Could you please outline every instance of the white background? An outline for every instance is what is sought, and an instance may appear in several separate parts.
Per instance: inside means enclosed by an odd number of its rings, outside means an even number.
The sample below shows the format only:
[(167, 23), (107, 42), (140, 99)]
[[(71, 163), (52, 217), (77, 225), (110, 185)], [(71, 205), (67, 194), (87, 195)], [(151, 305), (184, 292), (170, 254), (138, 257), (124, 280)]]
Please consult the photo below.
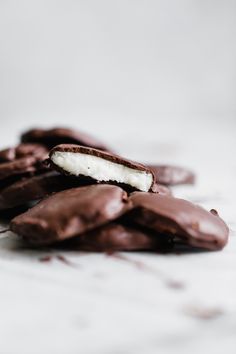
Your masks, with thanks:
[[(130, 254), (126, 257), (144, 262), (151, 270), (144, 272), (128, 262), (99, 255), (65, 255), (79, 268), (67, 266), (57, 261), (47, 264), (40, 263), (37, 259), (48, 252), (22, 250), (20, 242), (12, 239), (12, 235), (2, 235), (0, 241), (0, 354), (68, 354), (81, 353), (112, 354), (201, 353), (234, 353), (236, 346), (235, 332), (236, 324), (236, 244), (235, 240), (236, 220), (235, 188), (236, 172), (235, 152), (236, 148), (236, 2), (232, 0), (134, 0), (26, 1), (0, 0), (0, 146), (15, 143), (21, 131), (31, 126), (67, 125), (93, 133), (111, 144), (117, 151), (140, 161), (169, 162), (185, 165), (196, 171), (198, 178), (196, 187), (175, 188), (175, 193), (209, 208), (216, 207), (232, 229), (230, 243), (223, 252), (165, 256)], [(211, 320), (202, 320), (197, 309), (222, 313)], [(184, 288), (178, 290), (165, 286), (168, 279), (183, 282)]]
[[(193, 127), (198, 124), (199, 119), (212, 120), (216, 124), (222, 121), (229, 122), (234, 121), (236, 110), (236, 0), (47, 0), (12, 0), (8, 1), (0, 0), (0, 118), (3, 123), (2, 131), (4, 136), (7, 131), (7, 139), (14, 139), (14, 134), (31, 125), (49, 125), (60, 124), (76, 126), (91, 131), (95, 130), (98, 135), (108, 139), (121, 138), (126, 132), (126, 125), (129, 136), (133, 130), (147, 134), (150, 130), (155, 130), (158, 138), (162, 135), (158, 126), (165, 120), (165, 129), (171, 129), (173, 122), (190, 121)], [(13, 134), (8, 135), (9, 128)]]

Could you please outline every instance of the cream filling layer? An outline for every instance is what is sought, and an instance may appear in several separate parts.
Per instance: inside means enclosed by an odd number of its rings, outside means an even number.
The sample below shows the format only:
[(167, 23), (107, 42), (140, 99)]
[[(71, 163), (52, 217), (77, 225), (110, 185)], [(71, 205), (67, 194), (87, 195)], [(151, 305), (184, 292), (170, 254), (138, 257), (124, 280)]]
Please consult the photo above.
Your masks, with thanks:
[(95, 179), (99, 181), (106, 181), (104, 182), (113, 181), (119, 183), (123, 183), (131, 186), (141, 191), (147, 192), (149, 191), (153, 181), (153, 177), (152, 174), (144, 171), (140, 171), (117, 163), (109, 161), (103, 158), (87, 154), (67, 152), (56, 151), (52, 154), (51, 159), (54, 164), (58, 166), (67, 172), (73, 175), (79, 176), (80, 175), (87, 176)]

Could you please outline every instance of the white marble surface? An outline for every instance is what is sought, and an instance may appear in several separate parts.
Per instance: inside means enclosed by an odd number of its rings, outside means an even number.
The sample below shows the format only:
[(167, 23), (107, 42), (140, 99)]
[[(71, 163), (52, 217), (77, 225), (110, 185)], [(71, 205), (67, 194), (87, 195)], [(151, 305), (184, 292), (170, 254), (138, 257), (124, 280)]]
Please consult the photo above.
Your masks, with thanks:
[(230, 126), (224, 123), (216, 125), (211, 121), (196, 121), (194, 129), (185, 125), (184, 133), (178, 121), (172, 132), (161, 124), (164, 133), (157, 136), (156, 132), (146, 135), (136, 128), (137, 135), (129, 142), (120, 135), (113, 133), (114, 141), (123, 154), (140, 160), (167, 161), (190, 166), (195, 170), (198, 176), (198, 182), (196, 186), (174, 188), (176, 195), (195, 201), (209, 209), (216, 208), (229, 224), (231, 230), (230, 241), (227, 247), (221, 252), (214, 252), (162, 255), (134, 253), (126, 253), (117, 258), (101, 254), (79, 254), (75, 252), (53, 252), (57, 254), (63, 254), (72, 263), (68, 265), (55, 258), (51, 263), (41, 263), (39, 258), (50, 253), (23, 249), (21, 242), (9, 234), (2, 234), (0, 240), (0, 354), (88, 354), (114, 354), (199, 353), (234, 353), (236, 346), (235, 332), (236, 328), (236, 200), (235, 184), (236, 166), (234, 154), (236, 150), (234, 122)]

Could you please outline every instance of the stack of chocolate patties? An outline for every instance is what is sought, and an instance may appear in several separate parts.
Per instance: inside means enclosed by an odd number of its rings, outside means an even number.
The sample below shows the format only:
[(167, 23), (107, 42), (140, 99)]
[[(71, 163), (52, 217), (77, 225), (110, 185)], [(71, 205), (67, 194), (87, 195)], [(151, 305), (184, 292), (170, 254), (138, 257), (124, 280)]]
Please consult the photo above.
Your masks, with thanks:
[(50, 130), (34, 129), (22, 135), (20, 145), (0, 152), (0, 176), (1, 180), (0, 197), (0, 209), (4, 210), (38, 200), (37, 204), (30, 208), (24, 213), (13, 218), (10, 223), (10, 229), (30, 244), (37, 246), (51, 245), (67, 247), (71, 249), (91, 251), (166, 251), (180, 243), (192, 247), (214, 250), (223, 248), (228, 240), (228, 227), (214, 209), (210, 212), (185, 200), (174, 198), (168, 186), (178, 184), (194, 182), (194, 176), (189, 170), (171, 166), (146, 166), (130, 161), (112, 153), (110, 149), (91, 137), (68, 129), (59, 128)]
[(52, 193), (77, 186), (86, 185), (88, 182), (82, 178), (67, 177), (49, 168), (45, 162), (49, 152), (52, 147), (63, 142), (72, 143), (76, 143), (81, 145), (90, 146), (101, 149), (107, 149), (104, 145), (97, 140), (83, 133), (69, 129), (63, 128), (55, 128), (50, 130), (36, 129), (32, 129), (21, 135), (21, 141), (17, 146), (5, 149), (0, 152), (0, 211), (8, 210), (40, 199)]
[[(21, 195), (17, 195), (21, 185), (24, 185), (25, 181), (42, 178), (39, 176), (45, 175), (47, 168), (44, 166), (43, 161), (48, 154), (48, 149), (42, 145), (34, 143), (20, 143), (19, 145), (0, 151), (0, 210), (11, 208), (22, 204)], [(23, 204), (25, 201), (26, 196), (23, 196)]]

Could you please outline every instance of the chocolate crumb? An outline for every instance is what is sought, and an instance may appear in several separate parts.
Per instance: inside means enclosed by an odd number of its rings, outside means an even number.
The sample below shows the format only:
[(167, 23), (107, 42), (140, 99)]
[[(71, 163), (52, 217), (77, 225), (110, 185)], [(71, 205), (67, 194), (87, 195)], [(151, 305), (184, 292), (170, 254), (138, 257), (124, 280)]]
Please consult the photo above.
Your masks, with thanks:
[(110, 253), (106, 252), (107, 256), (110, 256), (127, 262), (134, 266), (139, 270), (146, 272), (159, 277), (167, 287), (174, 289), (184, 289), (185, 287), (184, 283), (180, 282), (180, 281), (168, 278), (168, 275), (167, 275), (163, 272), (153, 268), (144, 263), (143, 262), (131, 259), (119, 253)]
[(73, 266), (75, 265), (73, 264), (66, 258), (62, 255), (56, 255), (56, 259), (66, 264), (66, 265)]
[(193, 317), (204, 320), (210, 320), (215, 319), (223, 315), (224, 313), (224, 311), (220, 308), (215, 307), (211, 308), (204, 307), (192, 306), (193, 307), (189, 307), (186, 311), (186, 313), (192, 317)]
[(140, 270), (144, 270), (149, 271), (151, 270), (147, 265), (142, 262), (135, 260), (133, 260), (119, 253), (110, 251), (108, 251), (106, 252), (107, 256), (108, 256), (125, 261), (133, 265)]
[(214, 215), (219, 216), (218, 211), (215, 209), (211, 209), (210, 212)]
[(182, 282), (177, 280), (171, 279), (166, 282), (167, 287), (171, 288), (172, 289), (180, 290), (185, 288), (185, 284)]
[(42, 262), (48, 262), (52, 261), (53, 257), (54, 256), (52, 256), (48, 255), (50, 256), (45, 256), (40, 258), (39, 261)]
[(62, 262), (67, 265), (72, 266), (76, 266), (77, 268), (77, 265), (76, 265), (71, 262), (66, 258), (62, 255), (59, 254), (55, 255), (48, 255), (40, 258), (39, 261), (42, 262), (50, 262), (54, 259), (56, 259)]

